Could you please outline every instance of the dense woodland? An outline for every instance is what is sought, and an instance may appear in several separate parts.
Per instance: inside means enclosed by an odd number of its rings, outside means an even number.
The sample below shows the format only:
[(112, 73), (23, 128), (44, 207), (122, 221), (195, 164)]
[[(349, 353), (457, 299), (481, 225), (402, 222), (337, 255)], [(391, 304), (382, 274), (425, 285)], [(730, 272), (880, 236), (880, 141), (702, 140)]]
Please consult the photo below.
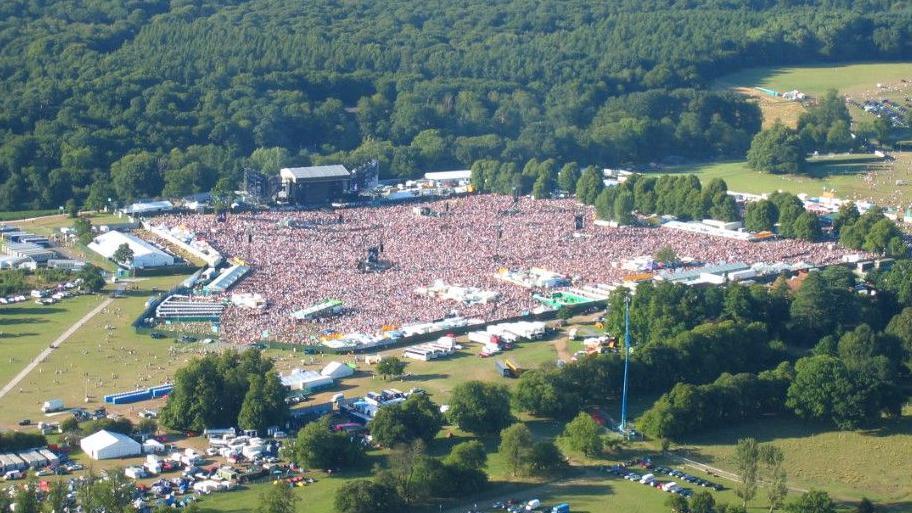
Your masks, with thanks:
[(341, 162), (350, 165), (378, 157), (387, 176), (411, 176), (424, 169), (468, 166), (481, 158), (520, 163), (535, 158), (606, 166), (656, 161), (670, 157), (701, 158), (744, 155), (761, 123), (756, 107), (729, 93), (708, 91), (711, 80), (725, 73), (754, 65), (907, 58), (912, 56), (912, 12), (908, 3), (895, 0), (653, 0), (494, 2), (477, 0), (408, 2), (235, 0), (11, 0), (0, 3), (0, 210), (58, 207), (71, 197), (90, 207), (147, 196), (176, 196), (210, 189), (222, 176), (235, 183), (245, 165), (272, 173), (282, 164)]

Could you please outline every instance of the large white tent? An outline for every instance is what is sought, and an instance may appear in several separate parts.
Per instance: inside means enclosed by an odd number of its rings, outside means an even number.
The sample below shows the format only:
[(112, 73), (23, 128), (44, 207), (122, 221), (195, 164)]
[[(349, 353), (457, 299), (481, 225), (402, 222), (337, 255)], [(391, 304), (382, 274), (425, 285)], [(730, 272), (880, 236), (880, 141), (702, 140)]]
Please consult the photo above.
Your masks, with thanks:
[(133, 259), (131, 267), (136, 268), (146, 268), (173, 265), (175, 261), (174, 257), (157, 248), (146, 241), (132, 235), (116, 231), (109, 231), (95, 238), (87, 247), (106, 258), (110, 259), (122, 244), (126, 244), (133, 250)]
[(84, 453), (93, 459), (98, 460), (120, 458), (139, 455), (142, 447), (138, 442), (123, 434), (102, 430), (80, 440), (80, 446)]
[(354, 374), (354, 369), (348, 365), (336, 361), (332, 361), (321, 371), (321, 375), (330, 377), (334, 379), (339, 379), (350, 376)]

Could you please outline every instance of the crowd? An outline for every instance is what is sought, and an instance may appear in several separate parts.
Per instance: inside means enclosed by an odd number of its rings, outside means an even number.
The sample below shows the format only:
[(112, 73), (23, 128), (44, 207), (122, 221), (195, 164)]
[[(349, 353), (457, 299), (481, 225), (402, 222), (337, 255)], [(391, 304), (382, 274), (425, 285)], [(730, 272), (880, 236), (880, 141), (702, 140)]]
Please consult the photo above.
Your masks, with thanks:
[[(265, 337), (288, 342), (313, 342), (320, 331), (377, 333), (381, 328), (440, 319), (456, 310), (464, 317), (497, 318), (526, 312), (537, 305), (530, 290), (494, 278), (499, 269), (525, 269), (536, 267), (565, 274), (578, 283), (614, 283), (627, 273), (616, 264), (633, 256), (655, 254), (662, 246), (671, 246), (679, 257), (691, 257), (706, 263), (801, 261), (821, 264), (839, 261), (843, 251), (831, 244), (786, 240), (751, 243), (668, 230), (632, 227), (612, 228), (593, 225), (594, 212), (569, 200), (536, 201), (524, 198), (515, 204), (510, 196), (478, 195), (429, 204), (440, 216), (417, 216), (410, 205), (354, 208), (339, 211), (267, 212), (229, 215), (223, 223), (208, 215), (172, 216), (157, 219), (171, 226), (182, 224), (225, 254), (243, 259), (254, 270), (230, 292), (263, 294), (269, 305), (260, 313), (234, 307), (227, 308), (222, 323), (222, 337), (233, 342), (252, 342)], [(416, 294), (415, 289), (436, 281), (500, 292), (499, 300), (489, 304), (461, 305)], [(344, 301), (345, 314), (315, 322), (293, 320), (290, 314), (330, 298)], [(368, 247), (382, 247), (380, 258), (393, 266), (377, 274), (359, 271), (358, 263), (366, 258)], [(585, 214), (584, 228), (576, 234), (574, 219), (577, 214)]]

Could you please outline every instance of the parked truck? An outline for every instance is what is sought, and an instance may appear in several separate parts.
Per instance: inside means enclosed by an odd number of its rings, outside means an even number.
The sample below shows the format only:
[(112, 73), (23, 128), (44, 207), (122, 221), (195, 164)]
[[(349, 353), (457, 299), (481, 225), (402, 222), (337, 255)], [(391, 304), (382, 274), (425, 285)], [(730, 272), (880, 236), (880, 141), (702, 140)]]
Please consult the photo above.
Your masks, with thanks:
[(48, 413), (60, 411), (64, 409), (64, 404), (62, 400), (58, 399), (50, 399), (52, 400), (45, 401), (41, 409), (43, 413)]

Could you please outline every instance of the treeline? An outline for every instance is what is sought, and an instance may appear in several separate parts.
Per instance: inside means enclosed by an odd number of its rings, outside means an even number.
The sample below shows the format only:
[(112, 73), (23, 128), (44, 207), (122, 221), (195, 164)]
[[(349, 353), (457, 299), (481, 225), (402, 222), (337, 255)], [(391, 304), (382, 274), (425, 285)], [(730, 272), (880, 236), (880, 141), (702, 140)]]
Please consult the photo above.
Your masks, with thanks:
[(903, 239), (903, 234), (893, 221), (887, 218), (880, 207), (870, 208), (864, 215), (860, 215), (855, 205), (850, 203), (842, 206), (834, 219), (834, 228), (838, 233), (840, 245), (852, 249), (856, 249), (898, 257), (906, 256), (909, 250)]
[(0, 433), (0, 452), (12, 452), (43, 447), (47, 445), (47, 441), (43, 434), (35, 433), (29, 433), (17, 431), (9, 431)]
[[(632, 297), (630, 325), (635, 348), (630, 357), (630, 387), (640, 393), (665, 392), (639, 421), (638, 427), (651, 437), (675, 439), (698, 431), (767, 414), (789, 414), (832, 423), (843, 430), (874, 424), (883, 415), (896, 415), (909, 396), (907, 389), (912, 365), (912, 299), (912, 264), (905, 260), (874, 279), (883, 285), (881, 294), (865, 297), (854, 292), (855, 278), (846, 267), (833, 267), (809, 274), (794, 294), (782, 279), (770, 287), (759, 285), (701, 289), (665, 283), (642, 283)], [(569, 418), (585, 407), (619, 397), (624, 369), (623, 357), (616, 353), (581, 359), (559, 368), (551, 364), (523, 373), (512, 397), (515, 407), (538, 416)], [(612, 334), (623, 334), (625, 291), (617, 291), (611, 298), (605, 329)], [(795, 359), (794, 350), (808, 351), (808, 355)]]
[(252, 349), (240, 353), (229, 351), (194, 359), (175, 373), (174, 388), (160, 414), (160, 423), (171, 429), (201, 431), (207, 428), (219, 428), (239, 426), (244, 429), (254, 429), (264, 432), (270, 426), (283, 426), (288, 416), (288, 407), (284, 401), (286, 392), (278, 377), (271, 359), (263, 357), (260, 351)]
[(637, 425), (640, 430), (655, 438), (679, 439), (681, 436), (735, 423), (762, 415), (782, 413), (785, 409), (783, 399), (791, 381), (792, 368), (787, 362), (772, 370), (758, 374), (744, 373), (734, 375), (725, 373), (712, 383), (701, 385), (678, 383), (667, 393), (662, 395), (639, 420)]
[[(636, 216), (671, 215), (683, 220), (715, 219), (725, 221), (742, 221), (747, 229), (755, 232), (770, 231), (782, 237), (799, 239), (814, 242), (824, 239), (822, 222), (817, 215), (806, 210), (802, 200), (794, 194), (776, 191), (766, 199), (749, 203), (742, 214), (724, 179), (715, 178), (703, 185), (696, 175), (663, 175), (658, 177), (641, 174), (628, 175), (624, 182), (606, 188), (602, 171), (593, 165), (581, 170), (575, 161), (559, 166), (555, 159), (542, 160), (530, 159), (521, 170), (515, 163), (492, 160), (479, 160), (472, 164), (471, 183), (476, 191), (511, 195), (531, 195), (537, 199), (549, 198), (557, 194), (572, 194), (582, 203), (595, 206), (598, 218), (624, 224), (635, 223)], [(886, 217), (880, 207), (870, 208), (862, 217), (854, 203), (845, 203), (834, 218), (833, 233), (844, 247), (899, 257), (908, 254), (908, 247), (904, 244), (901, 232), (894, 221)]]
[[(725, 372), (757, 372), (783, 357), (771, 342), (762, 323), (749, 323), (727, 320), (717, 323), (707, 323), (682, 332), (668, 341), (638, 346), (630, 361), (630, 387), (644, 393), (665, 391), (680, 382), (705, 383)], [(559, 367), (549, 365), (527, 371), (521, 376), (513, 397), (514, 404), (519, 409), (536, 415), (559, 418), (571, 418), (587, 405), (602, 404), (608, 398), (619, 398), (624, 370), (624, 361), (621, 356), (610, 354), (587, 358)]]
[(776, 231), (780, 236), (788, 238), (796, 238), (811, 241), (821, 240), (822, 234), (822, 228), (818, 216), (806, 210), (802, 201), (796, 195), (777, 191), (769, 195), (768, 199), (758, 201), (750, 203), (745, 210), (744, 219), (744, 224), (747, 229), (758, 232), (763, 231)]
[(715, 77), (748, 66), (841, 60), (900, 59), (912, 56), (912, 13), (888, 0), (774, 2), (701, 0), (686, 3), (628, 0), (609, 2), (547, 0), (532, 6), (517, 0), (496, 4), (475, 0), (457, 4), (435, 0), (418, 5), (402, 0), (381, 3), (317, 1), (294, 7), (276, 0), (232, 1), (93, 1), (76, 4), (65, 0), (10, 0), (0, 7), (0, 209), (55, 208), (71, 198), (91, 208), (148, 196), (177, 196), (211, 189), (220, 179), (236, 185), (245, 166), (273, 172), (281, 165), (334, 162), (352, 165), (377, 157), (386, 176), (413, 176), (420, 170), (468, 165), (483, 158), (522, 163), (532, 158), (614, 165), (680, 156), (696, 158), (743, 155), (760, 124), (756, 107), (731, 94), (704, 91)]

